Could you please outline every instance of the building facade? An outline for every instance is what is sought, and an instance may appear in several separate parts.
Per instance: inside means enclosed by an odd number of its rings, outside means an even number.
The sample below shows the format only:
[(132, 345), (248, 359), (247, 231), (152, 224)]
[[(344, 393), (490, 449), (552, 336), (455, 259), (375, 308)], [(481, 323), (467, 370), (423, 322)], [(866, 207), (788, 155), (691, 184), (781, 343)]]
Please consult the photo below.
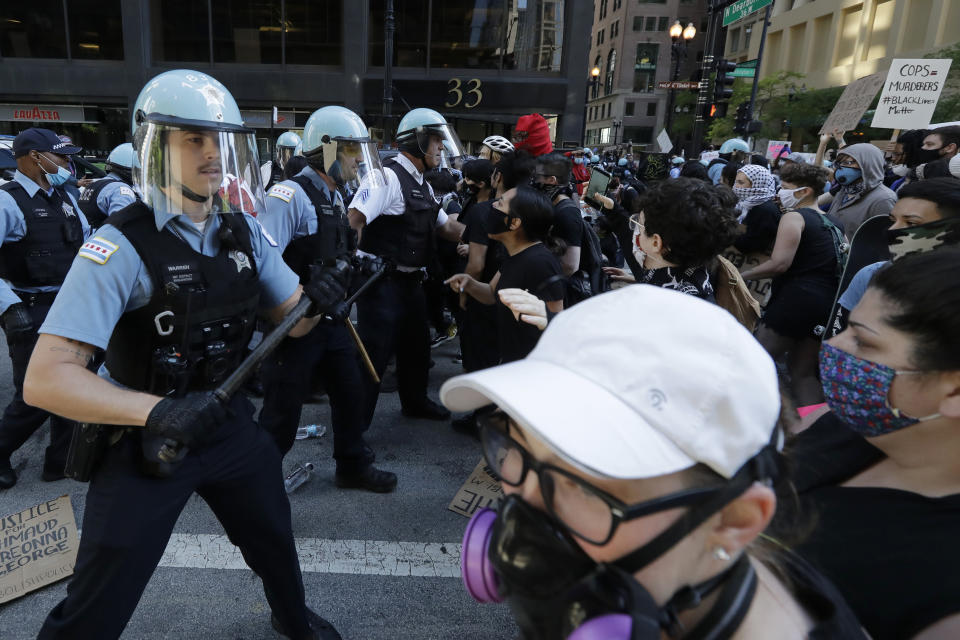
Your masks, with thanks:
[[(103, 151), (130, 138), (131, 106), (146, 80), (168, 69), (191, 68), (209, 73), (229, 87), (250, 126), (257, 128), (263, 148), (283, 130), (302, 128), (312, 110), (331, 103), (345, 106), (361, 114), (371, 128), (391, 130), (409, 107), (432, 107), (454, 121), (462, 139), (473, 149), (488, 134), (508, 135), (520, 114), (542, 112), (555, 128), (557, 141), (576, 143), (581, 138), (585, 87), (579, 80), (587, 59), (591, 3), (574, 0), (396, 0), (391, 118), (383, 118), (384, 24), (386, 0), (35, 0), (26, 2), (5, 2), (0, 9), (0, 133), (14, 133), (29, 126), (51, 126), (72, 136), (87, 149)], [(272, 127), (272, 107), (278, 107), (277, 124)]]
[[(707, 0), (595, 0), (589, 59), (589, 64), (580, 82), (586, 84), (589, 90), (586, 108), (586, 143), (592, 147), (629, 141), (640, 148), (652, 149), (657, 135), (666, 125), (671, 90), (657, 88), (658, 82), (672, 80), (675, 72), (679, 80), (693, 80), (703, 56), (707, 26)], [(671, 51), (672, 43), (668, 28), (678, 20), (684, 28), (692, 22), (697, 31), (696, 36), (686, 44), (686, 56), (679, 59), (679, 66), (675, 67)], [(675, 116), (693, 107), (674, 104)], [(600, 74), (595, 82), (591, 80), (590, 71), (594, 66), (600, 69)]]
[[(774, 0), (765, 49), (760, 71), (762, 77), (786, 70), (805, 73), (804, 81), (809, 88), (822, 88), (845, 85), (858, 78), (878, 72), (886, 72), (894, 58), (918, 58), (955, 43), (960, 39), (960, 3), (956, 0)], [(764, 11), (758, 11), (729, 26), (725, 46), (726, 58), (739, 62), (757, 59)]]

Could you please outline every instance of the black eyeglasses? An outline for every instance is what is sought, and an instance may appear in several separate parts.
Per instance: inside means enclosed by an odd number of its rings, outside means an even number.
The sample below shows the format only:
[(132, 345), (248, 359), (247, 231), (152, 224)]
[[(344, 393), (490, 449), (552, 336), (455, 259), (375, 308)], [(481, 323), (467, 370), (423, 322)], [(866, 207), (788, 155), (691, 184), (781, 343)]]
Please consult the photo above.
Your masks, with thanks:
[(519, 487), (524, 483), (528, 470), (537, 473), (541, 492), (547, 511), (571, 533), (592, 544), (603, 545), (610, 541), (620, 523), (669, 509), (698, 504), (720, 491), (723, 487), (696, 488), (670, 494), (640, 503), (629, 505), (567, 470), (537, 460), (515, 440), (509, 436), (510, 421), (508, 415), (496, 410), (480, 420), (480, 435), (484, 457), (495, 477), (500, 481), (512, 487)]

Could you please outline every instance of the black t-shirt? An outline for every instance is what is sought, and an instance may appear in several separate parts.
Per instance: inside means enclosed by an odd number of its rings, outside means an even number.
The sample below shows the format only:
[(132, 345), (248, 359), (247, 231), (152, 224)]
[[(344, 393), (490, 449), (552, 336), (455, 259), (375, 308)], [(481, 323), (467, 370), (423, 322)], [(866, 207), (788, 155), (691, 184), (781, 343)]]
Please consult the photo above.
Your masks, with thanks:
[(883, 459), (883, 453), (846, 427), (834, 413), (828, 413), (790, 443), (788, 454), (796, 463), (795, 483), (805, 511), (816, 515), (816, 529), (796, 550), (839, 588), (860, 620), (875, 640), (890, 640), (912, 637), (933, 623), (960, 612), (960, 555), (955, 550), (956, 539), (960, 538), (960, 493), (933, 499), (913, 492), (884, 488), (840, 486), (844, 482)]
[(803, 218), (804, 226), (794, 258), (787, 271), (774, 280), (774, 288), (788, 281), (809, 285), (816, 288), (827, 288), (832, 296), (838, 286), (837, 267), (837, 256), (832, 232), (824, 225), (823, 214), (811, 208), (804, 208), (796, 210)]
[(463, 240), (468, 243), (477, 243), (488, 247), (484, 267), (481, 274), (481, 281), (487, 284), (499, 270), (506, 253), (503, 245), (495, 240), (490, 239), (488, 235), (491, 222), (494, 215), (503, 215), (498, 212), (494, 212), (492, 199), (481, 203), (477, 203), (470, 207), (465, 229), (462, 235)]
[(551, 233), (555, 237), (563, 240), (568, 247), (580, 247), (582, 243), (583, 228), (582, 230), (583, 220), (579, 209), (572, 199), (566, 198), (554, 205), (554, 219)]
[[(541, 243), (537, 243), (512, 256), (507, 256), (501, 265), (496, 292), (509, 288), (517, 288), (526, 290), (547, 302), (562, 300), (564, 296), (565, 285), (559, 260)], [(498, 295), (495, 304), (501, 363), (522, 359), (535, 347), (541, 333), (539, 329), (514, 317), (513, 311), (500, 302)]]
[(781, 215), (779, 207), (774, 200), (769, 200), (751, 208), (744, 218), (743, 223), (746, 228), (743, 234), (734, 241), (734, 245), (737, 249), (746, 254), (757, 252), (770, 253), (774, 245)]
[(811, 640), (869, 640), (856, 616), (838, 589), (819, 573), (801, 557), (793, 553), (785, 552), (776, 556), (790, 581), (789, 587), (797, 601), (816, 622), (807, 637)]

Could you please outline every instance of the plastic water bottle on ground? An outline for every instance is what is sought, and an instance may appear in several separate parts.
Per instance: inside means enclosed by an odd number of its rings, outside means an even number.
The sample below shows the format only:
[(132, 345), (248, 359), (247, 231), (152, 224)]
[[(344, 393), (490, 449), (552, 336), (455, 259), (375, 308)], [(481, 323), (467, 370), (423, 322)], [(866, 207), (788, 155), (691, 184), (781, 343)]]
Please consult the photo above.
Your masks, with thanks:
[(299, 440), (319, 437), (325, 434), (326, 430), (326, 426), (319, 424), (310, 424), (312, 425), (300, 426), (297, 430), (295, 438)]
[(288, 495), (305, 483), (311, 478), (314, 467), (313, 463), (308, 462), (301, 464), (297, 464), (293, 471), (284, 479), (285, 490)]

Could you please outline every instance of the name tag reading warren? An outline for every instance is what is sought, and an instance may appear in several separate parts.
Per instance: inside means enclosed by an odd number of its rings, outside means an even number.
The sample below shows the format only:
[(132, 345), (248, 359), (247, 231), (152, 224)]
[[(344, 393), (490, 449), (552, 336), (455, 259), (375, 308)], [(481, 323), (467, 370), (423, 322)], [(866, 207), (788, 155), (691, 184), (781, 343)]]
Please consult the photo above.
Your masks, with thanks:
[(200, 274), (199, 263), (195, 261), (185, 261), (187, 262), (169, 263), (162, 265), (162, 271), (164, 284), (171, 283), (179, 285), (192, 284), (196, 284), (201, 281)]

